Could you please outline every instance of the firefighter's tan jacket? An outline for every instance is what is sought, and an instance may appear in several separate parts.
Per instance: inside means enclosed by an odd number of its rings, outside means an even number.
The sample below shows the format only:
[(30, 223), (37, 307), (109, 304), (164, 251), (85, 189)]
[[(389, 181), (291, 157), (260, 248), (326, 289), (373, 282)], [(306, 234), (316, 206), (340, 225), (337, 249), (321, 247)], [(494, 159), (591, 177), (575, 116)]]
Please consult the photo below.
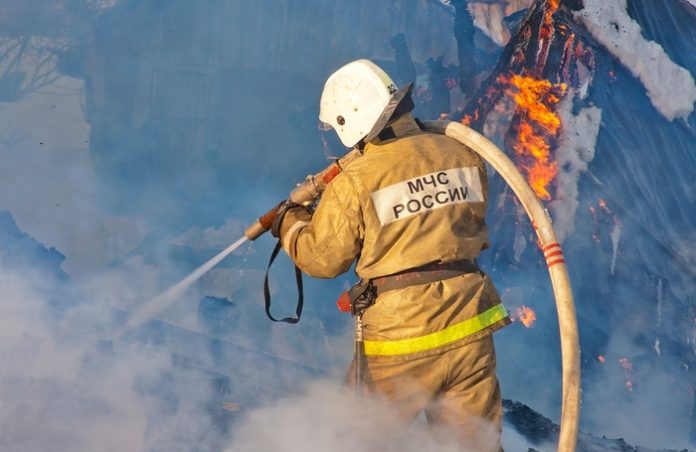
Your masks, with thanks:
[[(326, 188), (313, 216), (300, 209), (289, 211), (281, 226), (280, 236), (285, 250), (300, 269), (313, 277), (331, 278), (347, 271), (357, 258), (355, 272), (363, 281), (436, 262), (448, 262), (476, 258), (487, 245), (487, 229), (484, 221), (487, 193), (487, 179), (484, 164), (480, 157), (465, 146), (446, 136), (424, 133), (408, 113), (390, 125), (397, 138), (384, 141), (377, 139), (366, 145), (363, 155), (351, 162)], [(365, 352), (369, 356), (409, 356), (433, 353), (471, 341), (509, 323), (509, 318), (490, 279), (479, 271), (433, 283), (417, 285), (380, 293), (375, 304), (364, 313)]]

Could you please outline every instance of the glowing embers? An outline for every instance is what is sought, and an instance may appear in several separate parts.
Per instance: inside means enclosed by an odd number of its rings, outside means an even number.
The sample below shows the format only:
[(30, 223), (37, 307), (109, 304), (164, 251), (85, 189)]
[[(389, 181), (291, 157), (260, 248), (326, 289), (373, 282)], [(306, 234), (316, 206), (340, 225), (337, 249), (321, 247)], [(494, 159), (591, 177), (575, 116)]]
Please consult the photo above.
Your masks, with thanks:
[(618, 360), (624, 371), (625, 377), (625, 386), (627, 390), (632, 392), (634, 388), (633, 369), (633, 365), (629, 359), (625, 357)]
[(513, 316), (512, 316), (514, 320), (520, 321), (525, 327), (530, 328), (533, 326), (537, 319), (535, 311), (531, 308), (527, 306), (523, 305), (516, 308)]
[(605, 200), (601, 198), (598, 198), (596, 206), (591, 204), (588, 208), (589, 213), (593, 223), (592, 240), (600, 244), (601, 240), (600, 237), (601, 231), (602, 224), (612, 224), (612, 235), (614, 230), (621, 227), (621, 222), (619, 218), (608, 206)]
[[(627, 391), (632, 392), (636, 386), (634, 376), (634, 372), (633, 363), (626, 357), (622, 357), (617, 359), (618, 364), (620, 365), (623, 370), (624, 376), (624, 385)], [(607, 364), (607, 358), (603, 355), (597, 355), (596, 359), (599, 363), (603, 364)]]
[(553, 181), (558, 171), (556, 163), (551, 158), (551, 147), (558, 137), (561, 126), (561, 119), (552, 109), (566, 93), (567, 87), (565, 83), (554, 84), (547, 80), (514, 74), (510, 76), (502, 75), (498, 77), (497, 82), (504, 87), (505, 93), (513, 99), (516, 107), (515, 115), (507, 138), (509, 144), (514, 150), (517, 157), (517, 162), (537, 196), (544, 200), (550, 200), (549, 186)]

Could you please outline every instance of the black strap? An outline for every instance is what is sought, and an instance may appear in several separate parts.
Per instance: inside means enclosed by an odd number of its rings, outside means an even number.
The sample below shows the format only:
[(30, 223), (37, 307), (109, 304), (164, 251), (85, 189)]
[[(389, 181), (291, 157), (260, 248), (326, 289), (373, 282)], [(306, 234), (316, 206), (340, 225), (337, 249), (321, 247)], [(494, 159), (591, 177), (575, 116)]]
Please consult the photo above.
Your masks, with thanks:
[(276, 258), (281, 248), (281, 242), (279, 239), (271, 255), (265, 277), (264, 282), (265, 311), (269, 319), (275, 322), (283, 322), (293, 324), (299, 323), (303, 306), (303, 292), (302, 275), (300, 269), (295, 265), (295, 273), (298, 292), (298, 300), (296, 308), (296, 317), (286, 317), (281, 319), (277, 319), (273, 317), (270, 311), (271, 305), (271, 299), (268, 281), (269, 274), (271, 266)]
[(370, 281), (377, 289), (377, 294), (387, 291), (440, 281), (459, 276), (466, 273), (472, 273), (480, 270), (476, 261), (467, 259), (448, 263), (435, 263), (389, 275), (372, 279)]

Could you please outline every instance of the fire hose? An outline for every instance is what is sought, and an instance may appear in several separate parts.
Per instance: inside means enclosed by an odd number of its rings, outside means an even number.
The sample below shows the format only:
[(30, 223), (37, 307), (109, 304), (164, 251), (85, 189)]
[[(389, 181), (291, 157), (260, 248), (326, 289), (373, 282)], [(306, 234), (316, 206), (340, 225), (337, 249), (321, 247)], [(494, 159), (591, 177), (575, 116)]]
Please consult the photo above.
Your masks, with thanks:
[(444, 121), (425, 121), (425, 130), (432, 133), (440, 133), (455, 139), (475, 151), (498, 172), (512, 189), (522, 204), (534, 227), (549, 270), (557, 309), (561, 342), (562, 366), (562, 405), (559, 441), (557, 450), (563, 452), (574, 452), (577, 442), (580, 400), (580, 351), (575, 308), (567, 268), (548, 213), (515, 165), (496, 145), (476, 131), (460, 123)]
[[(562, 404), (558, 450), (562, 452), (573, 452), (576, 446), (578, 431), (580, 396), (580, 351), (575, 308), (568, 274), (562, 250), (559, 244), (548, 213), (515, 165), (495, 144), (476, 131), (458, 122), (442, 121), (425, 121), (424, 125), (427, 132), (443, 134), (456, 140), (470, 148), (478, 154), (500, 174), (519, 199), (531, 221), (536, 233), (548, 267), (557, 309), (561, 341), (562, 367)], [(328, 183), (352, 160), (360, 156), (360, 151), (353, 149), (343, 157), (330, 165), (320, 173), (310, 176), (291, 193), (288, 199), (292, 202), (303, 205), (308, 205), (319, 196)], [(245, 236), (250, 240), (254, 240), (270, 229), (280, 204), (269, 211), (246, 229)], [(356, 330), (356, 340), (360, 332)]]

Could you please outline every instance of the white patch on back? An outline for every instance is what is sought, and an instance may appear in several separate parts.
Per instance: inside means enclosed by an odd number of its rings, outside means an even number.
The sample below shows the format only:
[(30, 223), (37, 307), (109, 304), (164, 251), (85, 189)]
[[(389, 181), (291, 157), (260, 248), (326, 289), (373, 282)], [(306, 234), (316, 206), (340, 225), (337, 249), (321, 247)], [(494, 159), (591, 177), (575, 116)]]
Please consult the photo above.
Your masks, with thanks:
[(393, 222), (435, 209), (462, 203), (483, 202), (483, 195), (479, 173), (477, 167), (464, 167), (435, 172), (397, 183), (376, 191), (372, 195), (372, 200), (382, 227)]

